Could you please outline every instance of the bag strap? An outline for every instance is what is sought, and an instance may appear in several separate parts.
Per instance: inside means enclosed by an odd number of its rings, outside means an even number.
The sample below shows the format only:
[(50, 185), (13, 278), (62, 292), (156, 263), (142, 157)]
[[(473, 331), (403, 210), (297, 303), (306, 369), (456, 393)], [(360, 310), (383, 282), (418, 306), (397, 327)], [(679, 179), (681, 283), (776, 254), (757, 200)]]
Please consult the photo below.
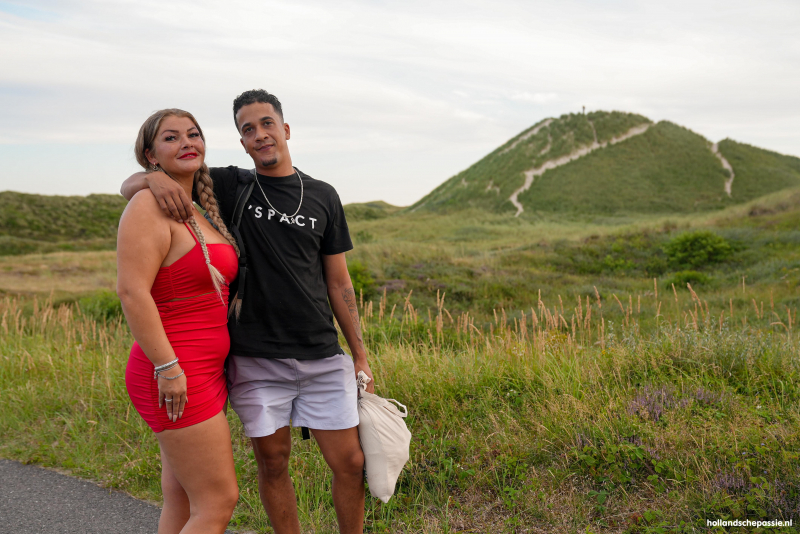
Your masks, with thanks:
[[(234, 298), (239, 301), (243, 300), (247, 270), (247, 256), (246, 247), (239, 230), (244, 209), (255, 185), (255, 172), (243, 171), (234, 166), (233, 169), (237, 176), (236, 200), (234, 206), (230, 230), (233, 234), (238, 244), (240, 253), (238, 263), (239, 270), (237, 280), (237, 287)], [(230, 316), (233, 310), (232, 306), (228, 315)]]
[(236, 199), (233, 212), (232, 222), (232, 226), (237, 227), (239, 226), (245, 206), (252, 192), (255, 185), (255, 180), (253, 175), (253, 171), (246, 171), (242, 172), (238, 167), (234, 167), (234, 171), (237, 175), (237, 182)]
[[(404, 418), (408, 416), (408, 410), (406, 406), (400, 403), (394, 399), (384, 399), (387, 403), (387, 407), (391, 408), (400, 416)], [(388, 403), (394, 403), (403, 409), (403, 411), (401, 411), (393, 405)]]
[[(388, 408), (399, 416), (403, 418), (407, 417), (408, 413), (407, 407), (394, 399), (385, 399), (376, 395), (374, 396), (387, 408)], [(357, 378), (357, 384), (359, 397), (366, 393), (367, 384), (371, 381), (370, 377), (363, 371), (359, 371)], [(401, 412), (397, 406), (402, 408)], [(394, 405), (390, 403), (394, 403), (398, 406)]]

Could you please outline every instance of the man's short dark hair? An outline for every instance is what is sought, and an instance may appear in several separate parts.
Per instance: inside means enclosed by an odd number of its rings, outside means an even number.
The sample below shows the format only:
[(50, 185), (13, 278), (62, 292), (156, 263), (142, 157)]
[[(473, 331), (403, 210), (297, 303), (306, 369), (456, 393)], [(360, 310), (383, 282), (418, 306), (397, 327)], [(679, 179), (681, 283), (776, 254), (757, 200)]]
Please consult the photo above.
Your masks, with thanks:
[(262, 89), (254, 89), (243, 92), (234, 99), (233, 104), (233, 112), (234, 120), (238, 131), (239, 126), (236, 117), (237, 112), (244, 106), (256, 103), (262, 103), (271, 104), (283, 121), (283, 115), (281, 103), (276, 96)]

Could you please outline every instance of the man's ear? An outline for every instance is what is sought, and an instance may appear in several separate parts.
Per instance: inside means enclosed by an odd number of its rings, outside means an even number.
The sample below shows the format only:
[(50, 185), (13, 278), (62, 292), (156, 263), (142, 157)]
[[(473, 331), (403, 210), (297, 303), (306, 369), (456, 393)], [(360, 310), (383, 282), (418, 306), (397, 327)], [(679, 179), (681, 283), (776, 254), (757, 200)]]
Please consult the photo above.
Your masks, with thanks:
[(244, 148), (246, 153), (247, 153), (247, 149), (244, 142), (243, 138), (240, 137), (240, 142), (243, 148)]
[(288, 140), (290, 139), (290, 128), (288, 124), (284, 122), (285, 139)]

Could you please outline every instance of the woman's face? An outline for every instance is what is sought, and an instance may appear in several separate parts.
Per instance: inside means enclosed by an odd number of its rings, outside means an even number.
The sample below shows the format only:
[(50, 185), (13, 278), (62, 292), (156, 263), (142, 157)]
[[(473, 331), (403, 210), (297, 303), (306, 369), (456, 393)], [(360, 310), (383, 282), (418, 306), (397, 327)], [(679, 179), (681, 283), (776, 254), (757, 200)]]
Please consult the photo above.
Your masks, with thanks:
[(168, 116), (161, 121), (160, 127), (153, 144), (153, 148), (145, 153), (151, 165), (156, 163), (169, 174), (174, 176), (193, 175), (203, 164), (205, 152), (205, 147), (199, 131), (191, 119), (184, 117)]

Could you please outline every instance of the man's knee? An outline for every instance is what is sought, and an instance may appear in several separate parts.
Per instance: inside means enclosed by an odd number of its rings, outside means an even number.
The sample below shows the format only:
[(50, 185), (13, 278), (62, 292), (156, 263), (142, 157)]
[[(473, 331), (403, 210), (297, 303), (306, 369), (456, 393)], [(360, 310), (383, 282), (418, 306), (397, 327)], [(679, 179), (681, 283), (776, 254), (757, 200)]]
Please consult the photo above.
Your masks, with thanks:
[(287, 444), (274, 442), (268, 443), (264, 441), (253, 440), (254, 452), (259, 472), (270, 478), (274, 478), (281, 475), (288, 470), (288, 466), (291, 450), (291, 442)]
[(352, 476), (359, 477), (363, 475), (364, 465), (365, 461), (362, 449), (359, 447), (354, 447), (342, 452), (336, 459), (331, 468), (335, 475), (344, 476)]

